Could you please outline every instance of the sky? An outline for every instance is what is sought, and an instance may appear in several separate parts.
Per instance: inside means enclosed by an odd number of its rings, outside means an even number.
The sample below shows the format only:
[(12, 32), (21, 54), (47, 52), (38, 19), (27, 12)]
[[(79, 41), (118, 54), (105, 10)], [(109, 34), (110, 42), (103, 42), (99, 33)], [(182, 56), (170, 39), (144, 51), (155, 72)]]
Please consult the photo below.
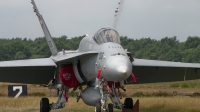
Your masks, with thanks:
[[(123, 11), (119, 22), (117, 30), (121, 36), (126, 36), (133, 39), (150, 38), (159, 40), (167, 36), (170, 37), (177, 36), (178, 41), (186, 41), (188, 36), (200, 36), (200, 0), (125, 0)], [(118, 2), (121, 0), (35, 0), (37, 6), (45, 21), (52, 36), (53, 37), (59, 37), (65, 34), (69, 38), (77, 36), (81, 36), (87, 34), (93, 34), (100, 28), (107, 26), (113, 26), (115, 10), (118, 6)], [(43, 37), (44, 35), (38, 20), (34, 12), (32, 7), (31, 0), (1, 0), (0, 5), (0, 38), (11, 38), (15, 37), (28, 38), (34, 39), (38, 37)]]

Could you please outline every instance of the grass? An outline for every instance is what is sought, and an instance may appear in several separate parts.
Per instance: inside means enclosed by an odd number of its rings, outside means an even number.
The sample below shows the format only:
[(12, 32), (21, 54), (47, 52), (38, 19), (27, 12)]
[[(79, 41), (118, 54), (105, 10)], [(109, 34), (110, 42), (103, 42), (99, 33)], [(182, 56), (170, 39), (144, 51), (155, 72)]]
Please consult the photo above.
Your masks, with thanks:
[[(125, 86), (126, 90), (126, 92), (122, 92), (123, 97), (133, 97), (134, 101), (137, 99), (141, 100), (140, 101), (140, 112), (195, 112), (200, 112), (200, 97), (177, 96), (172, 96), (173, 91), (182, 92), (200, 92), (200, 85), (199, 81), (186, 81), (188, 82), (183, 82), (163, 83), (145, 84), (129, 85)], [(4, 97), (7, 96), (7, 86), (10, 85), (14, 85), (12, 84), (4, 83), (0, 83), (0, 112), (38, 112), (39, 110), (40, 99), (43, 97), (48, 97), (50, 100), (50, 102), (54, 102), (58, 99), (55, 96), (55, 90), (50, 90), (47, 88), (42, 87), (38, 85), (28, 85), (28, 97), (21, 97), (16, 99), (12, 98)], [(53, 110), (52, 112), (94, 112), (94, 107), (88, 106), (81, 100), (77, 103), (76, 101), (76, 97), (77, 91), (76, 91), (71, 95), (75, 97), (70, 98), (68, 103), (67, 103), (65, 108), (57, 110)], [(115, 110), (115, 112), (122, 112), (119, 110)], [(124, 99), (122, 99), (122, 102), (124, 102)]]
[(141, 110), (146, 111), (161, 111), (159, 112), (170, 111), (170, 112), (173, 111), (181, 112), (186, 111), (184, 112), (193, 111), (200, 111), (200, 105), (199, 107), (200, 102), (200, 98), (184, 97), (147, 97), (143, 98), (140, 98), (140, 106)]
[[(133, 97), (134, 100), (139, 99), (140, 101), (140, 112), (186, 112), (199, 112), (200, 110), (200, 105), (199, 107), (200, 102), (200, 98), (196, 97), (197, 98), (177, 96), (179, 97)], [(0, 111), (3, 112), (37, 112), (39, 111), (39, 107), (40, 97), (23, 97), (16, 99), (5, 97), (0, 97)], [(81, 100), (77, 103), (76, 104), (76, 99), (77, 98), (73, 97), (71, 98), (70, 98), (68, 103), (67, 103), (65, 108), (57, 110), (53, 110), (52, 112), (94, 112), (94, 107), (88, 106), (81, 101)], [(50, 97), (50, 102), (56, 101), (56, 97)], [(115, 110), (115, 112), (120, 112), (120, 110)]]
[(172, 83), (171, 82), (170, 87), (175, 88), (200, 88), (200, 83), (196, 83), (191, 81), (186, 81), (188, 82), (184, 82), (176, 83), (178, 82), (174, 83)]
[(189, 88), (189, 84), (187, 83), (182, 83), (181, 86), (181, 88)]
[(178, 83), (172, 83), (170, 86), (170, 87), (175, 88), (181, 87), (180, 86), (180, 84)]
[(160, 91), (151, 93), (138, 92), (134, 93), (131, 97), (164, 97), (171, 96), (174, 94), (170, 94), (164, 91)]
[(166, 93), (168, 92), (160, 91), (159, 92), (155, 92), (150, 96), (160, 97), (164, 97), (171, 96), (173, 95)]
[(36, 92), (28, 94), (28, 96), (38, 96), (43, 97), (47, 95), (44, 93), (39, 92)]

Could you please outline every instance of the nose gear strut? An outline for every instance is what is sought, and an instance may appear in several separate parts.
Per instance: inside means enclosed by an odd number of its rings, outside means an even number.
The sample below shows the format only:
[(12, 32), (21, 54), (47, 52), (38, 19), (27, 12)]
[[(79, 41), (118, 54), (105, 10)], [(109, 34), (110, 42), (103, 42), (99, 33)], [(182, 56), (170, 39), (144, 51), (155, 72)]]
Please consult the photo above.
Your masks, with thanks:
[[(117, 88), (115, 85), (116, 83), (114, 82), (110, 82), (112, 83), (103, 80), (105, 79), (101, 77), (101, 69), (99, 69), (98, 72), (97, 77), (95, 83), (95, 89), (98, 89), (101, 95), (101, 112), (107, 112), (109, 110), (113, 110), (113, 106), (114, 107), (118, 109), (122, 109), (123, 108), (123, 104), (122, 103), (119, 99), (120, 98), (122, 98), (121, 93), (119, 90), (119, 87), (123, 88), (124, 82), (122, 81), (118, 83), (119, 85)], [(112, 105), (110, 104), (108, 104), (108, 99), (110, 98), (113, 103)], [(97, 107), (99, 107), (100, 106), (96, 106), (96, 111), (97, 109), (98, 111)], [(118, 89), (118, 93), (117, 94), (116, 89)]]

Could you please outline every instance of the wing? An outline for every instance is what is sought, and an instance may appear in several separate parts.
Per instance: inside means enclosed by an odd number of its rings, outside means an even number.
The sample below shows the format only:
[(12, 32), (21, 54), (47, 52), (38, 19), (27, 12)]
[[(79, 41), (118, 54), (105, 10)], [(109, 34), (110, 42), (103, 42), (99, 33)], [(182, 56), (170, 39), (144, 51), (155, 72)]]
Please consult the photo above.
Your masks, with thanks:
[(8, 61), (4, 61), (0, 62), (0, 82), (6, 82), (19, 83), (36, 84), (48, 84), (50, 80), (52, 80), (54, 76), (55, 69), (55, 65), (54, 61), (50, 58), (41, 58), (43, 59), (38, 59), (22, 60)]
[[(176, 62), (162, 61), (152, 60), (138, 59), (134, 59), (133, 63), (132, 61), (133, 68), (133, 72), (137, 79), (137, 82), (135, 83), (147, 83), (162, 82), (181, 81), (189, 80), (200, 79), (200, 73), (199, 68), (200, 70), (200, 64), (194, 63), (186, 63)], [(130, 76), (128, 79), (128, 82), (131, 82), (132, 78)]]

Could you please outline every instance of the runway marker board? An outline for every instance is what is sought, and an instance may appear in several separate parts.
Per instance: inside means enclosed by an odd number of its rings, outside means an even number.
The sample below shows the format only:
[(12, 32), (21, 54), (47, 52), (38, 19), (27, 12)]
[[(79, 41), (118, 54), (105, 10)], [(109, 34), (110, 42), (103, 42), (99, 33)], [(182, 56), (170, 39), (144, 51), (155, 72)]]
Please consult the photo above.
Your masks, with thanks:
[(27, 96), (27, 85), (9, 85), (8, 88), (8, 96), (11, 97), (17, 98), (21, 96)]

